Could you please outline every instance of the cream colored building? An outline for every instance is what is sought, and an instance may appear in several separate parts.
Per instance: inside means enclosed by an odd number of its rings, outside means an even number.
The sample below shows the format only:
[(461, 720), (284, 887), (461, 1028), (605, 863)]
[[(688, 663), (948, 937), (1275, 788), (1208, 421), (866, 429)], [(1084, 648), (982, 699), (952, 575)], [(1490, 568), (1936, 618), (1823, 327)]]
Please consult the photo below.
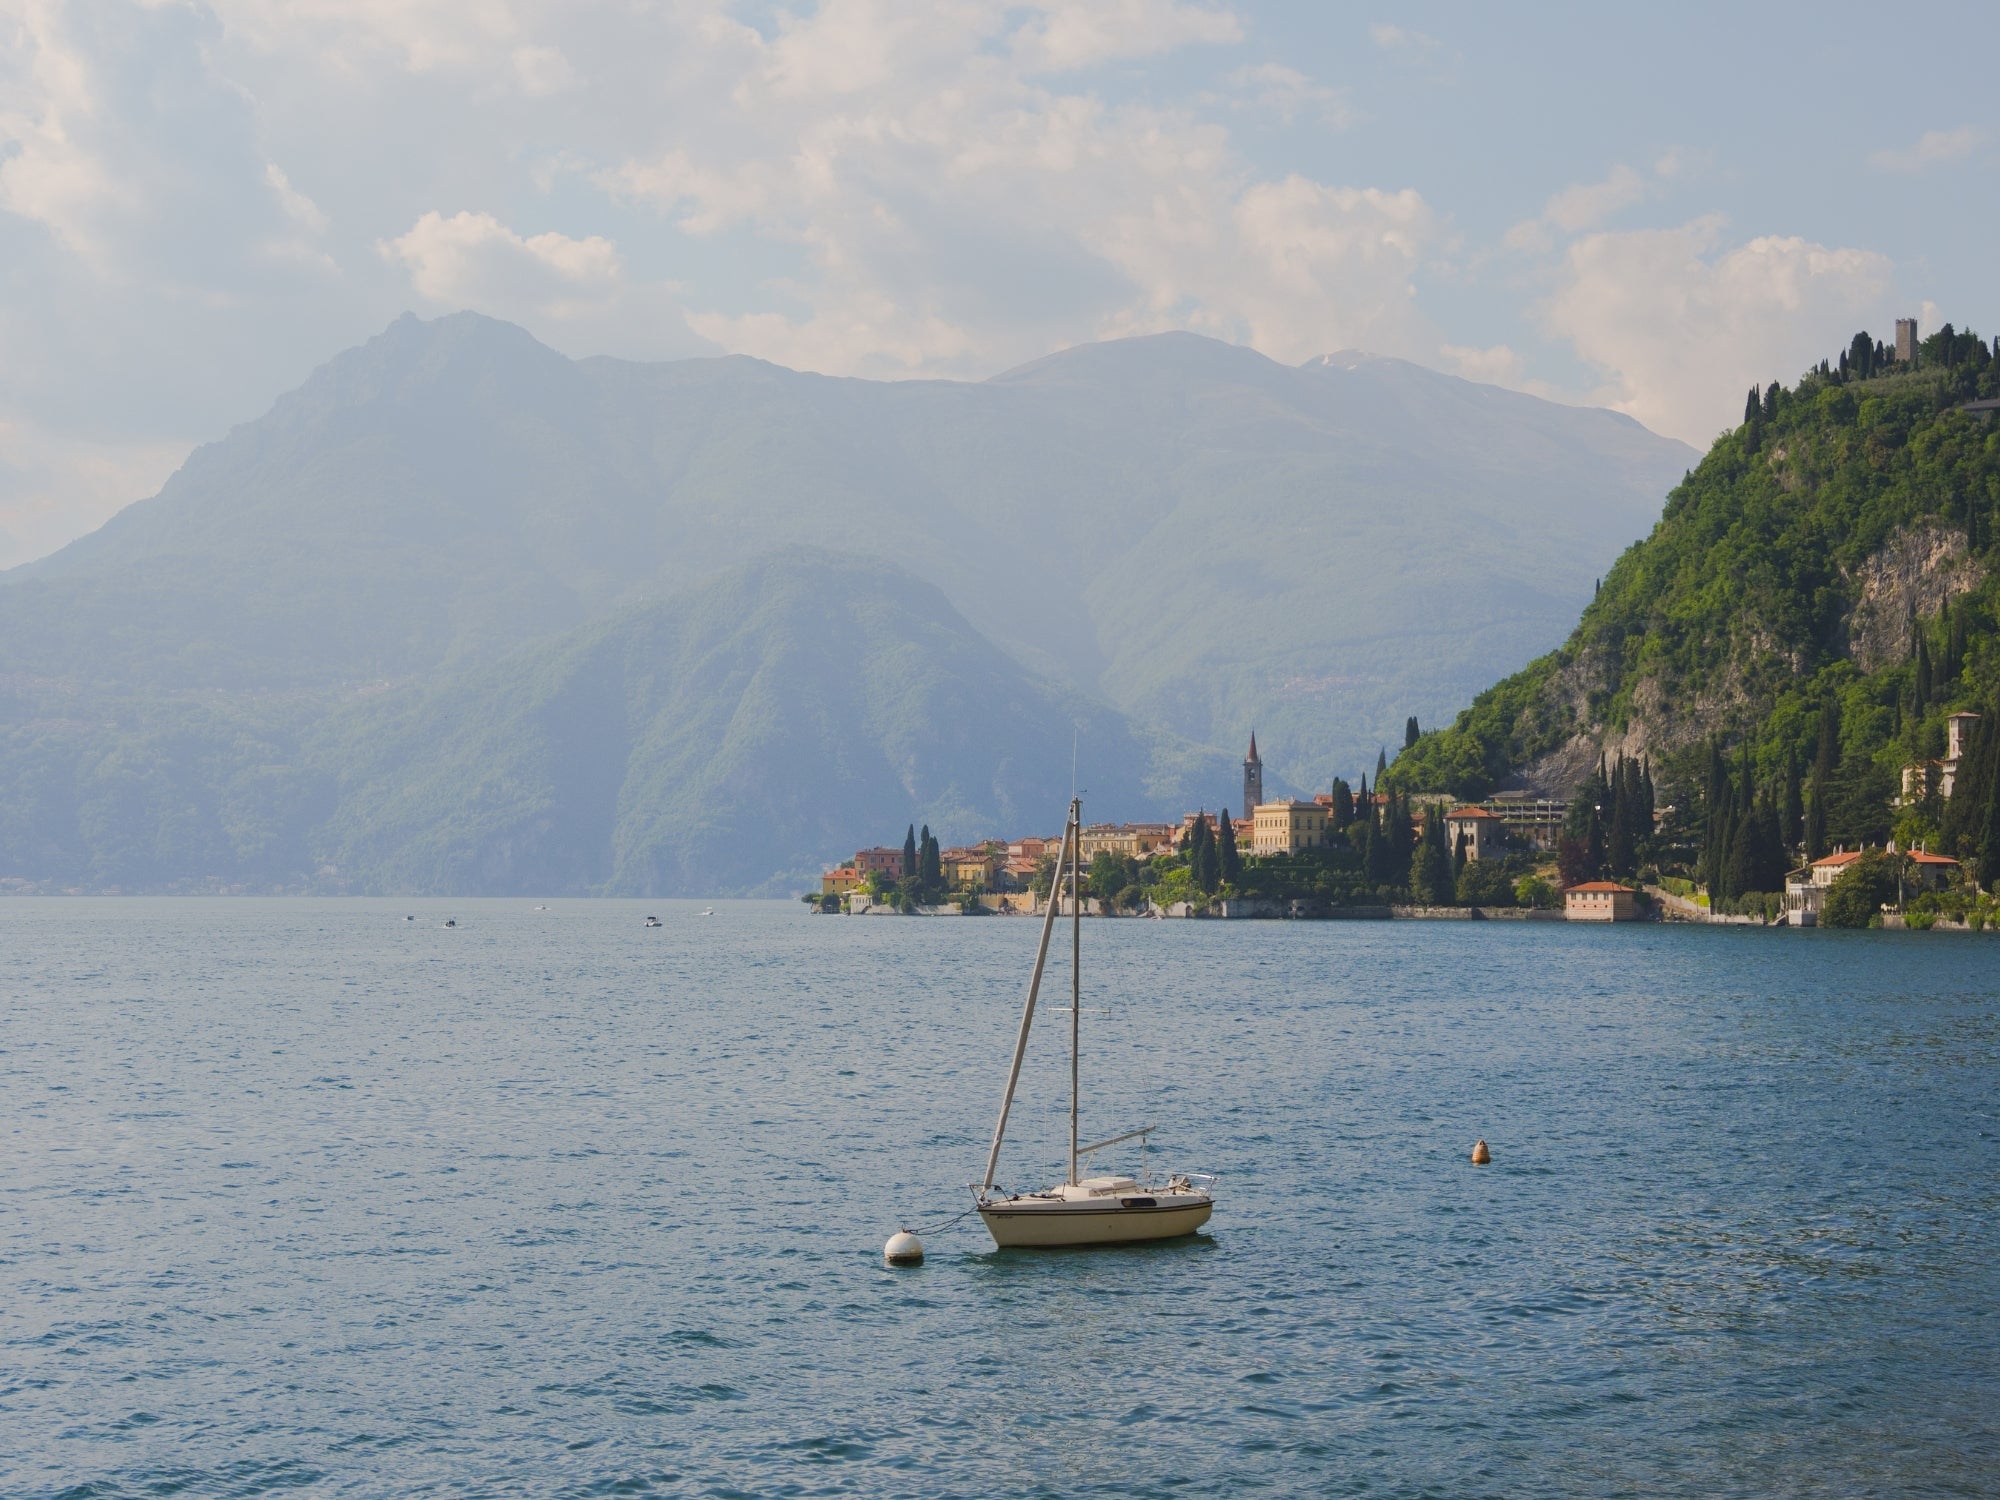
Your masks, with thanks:
[(1594, 881), (1564, 888), (1565, 917), (1571, 921), (1631, 921), (1637, 918), (1637, 893), (1633, 888), (1609, 881)]
[(1506, 831), (1503, 821), (1493, 813), (1476, 806), (1461, 806), (1445, 815), (1447, 847), (1455, 851), (1460, 837), (1464, 840), (1467, 860), (1474, 861), (1497, 855), (1500, 844), (1504, 842)]
[(1327, 836), (1328, 808), (1313, 802), (1289, 799), (1258, 805), (1254, 808), (1252, 824), (1252, 852), (1258, 855), (1286, 854), (1324, 846)]

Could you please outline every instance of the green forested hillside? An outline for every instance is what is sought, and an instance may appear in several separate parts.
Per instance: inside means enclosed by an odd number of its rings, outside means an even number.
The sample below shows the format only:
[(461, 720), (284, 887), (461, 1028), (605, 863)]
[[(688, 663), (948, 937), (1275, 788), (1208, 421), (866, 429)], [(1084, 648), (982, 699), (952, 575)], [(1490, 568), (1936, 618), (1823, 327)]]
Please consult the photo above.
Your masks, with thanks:
[[(1476, 698), (1450, 728), (1420, 737), (1389, 769), (1391, 786), (1475, 797), (1507, 783), (1570, 791), (1609, 753), (1648, 757), (1681, 808), (1683, 842), (1698, 871), (1731, 883), (1718, 864), (1744, 818), (1769, 824), (1757, 880), (1796, 851), (1901, 836), (1978, 854), (1981, 799), (1990, 800), (1989, 748), (1977, 747), (1955, 811), (1933, 797), (1910, 808), (1893, 807), (1903, 765), (1943, 756), (1948, 714), (1971, 709), (1994, 721), (2000, 674), (2000, 420), (1975, 405), (2000, 393), (1995, 347), (1948, 326), (1924, 342), (1914, 367), (1897, 363), (1866, 334), (1793, 385), (1750, 392), (1744, 418), (1671, 493), (1657, 527), (1613, 565), (1567, 644)], [(1737, 810), (1716, 826), (1724, 800)]]
[[(973, 630), (936, 589), (885, 563), (789, 548), (657, 603), (631, 607), (559, 641), (453, 683), (397, 695), (348, 715), (324, 756), (340, 769), (339, 809), (318, 836), (323, 863), (367, 889), (673, 894), (794, 889), (858, 845), (889, 839), (913, 818), (963, 839), (1039, 830), (1059, 824), (1074, 744), (1098, 816), (1133, 818), (1175, 804), (1181, 785), (1152, 794), (1139, 781), (1154, 755), (1115, 712), (1036, 679)], [(1195, 758), (1196, 780), (1226, 786), (1228, 766)]]
[(1136, 731), (1117, 712), (1036, 677), (972, 629), (935, 588), (886, 563), (801, 548), (778, 549), (662, 600), (631, 606), (566, 635), (420, 684), (325, 695), (106, 692), (16, 678), (0, 682), (0, 876), (40, 889), (677, 894), (794, 890), (829, 860), (924, 820), (955, 840), (1055, 826), (1070, 784), (1073, 733), (1095, 816), (1159, 816), (1231, 786), (1236, 770), (1226, 759)]

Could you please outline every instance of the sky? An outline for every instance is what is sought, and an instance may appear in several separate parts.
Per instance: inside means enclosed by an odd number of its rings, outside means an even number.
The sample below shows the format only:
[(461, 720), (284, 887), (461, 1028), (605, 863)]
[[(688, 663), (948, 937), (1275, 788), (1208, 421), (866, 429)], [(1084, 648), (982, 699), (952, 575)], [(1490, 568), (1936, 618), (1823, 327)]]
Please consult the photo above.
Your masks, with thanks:
[(0, 567), (45, 554), (155, 490), (192, 448), (259, 414), (316, 366), (402, 314), (474, 309), (518, 322), (564, 353), (662, 360), (731, 351), (837, 375), (978, 378), (1081, 341), (1188, 328), (1295, 362), (1351, 347), (1567, 401), (1610, 406), (1700, 447), (1737, 417), (1748, 385), (1793, 377), (1863, 327), (1887, 338), (1898, 315), (1998, 332), (2000, 6), (1987, 5), (1351, 6), (1320, 0), (794, 0), (0, 0)]

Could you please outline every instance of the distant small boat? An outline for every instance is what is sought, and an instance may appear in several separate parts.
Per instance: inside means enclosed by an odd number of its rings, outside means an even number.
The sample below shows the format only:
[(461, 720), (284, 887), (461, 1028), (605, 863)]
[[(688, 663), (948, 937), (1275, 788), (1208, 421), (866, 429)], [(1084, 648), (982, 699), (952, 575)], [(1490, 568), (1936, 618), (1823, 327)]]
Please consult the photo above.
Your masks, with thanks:
[(647, 928), (659, 928), (664, 926), (656, 916), (652, 915), (648, 915), (645, 920), (643, 925)]
[(697, 915), (704, 917), (713, 917), (715, 913), (713, 908), (706, 908)]
[(455, 928), (456, 924), (455, 919), (448, 919), (441, 925), (445, 928)]
[(407, 922), (412, 922), (415, 920), (414, 915), (406, 915), (404, 919)]
[(545, 911), (549, 909), (544, 905), (537, 905), (532, 909), (536, 911)]

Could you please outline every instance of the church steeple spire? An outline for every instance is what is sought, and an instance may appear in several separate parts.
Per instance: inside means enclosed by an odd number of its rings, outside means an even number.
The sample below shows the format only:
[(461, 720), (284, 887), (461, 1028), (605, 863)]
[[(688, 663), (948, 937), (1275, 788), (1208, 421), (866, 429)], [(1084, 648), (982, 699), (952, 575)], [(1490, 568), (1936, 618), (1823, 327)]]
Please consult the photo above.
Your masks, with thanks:
[(1262, 776), (1262, 764), (1258, 752), (1253, 728), (1250, 738), (1249, 749), (1243, 764), (1243, 819), (1247, 822), (1254, 822), (1255, 808), (1263, 799)]

